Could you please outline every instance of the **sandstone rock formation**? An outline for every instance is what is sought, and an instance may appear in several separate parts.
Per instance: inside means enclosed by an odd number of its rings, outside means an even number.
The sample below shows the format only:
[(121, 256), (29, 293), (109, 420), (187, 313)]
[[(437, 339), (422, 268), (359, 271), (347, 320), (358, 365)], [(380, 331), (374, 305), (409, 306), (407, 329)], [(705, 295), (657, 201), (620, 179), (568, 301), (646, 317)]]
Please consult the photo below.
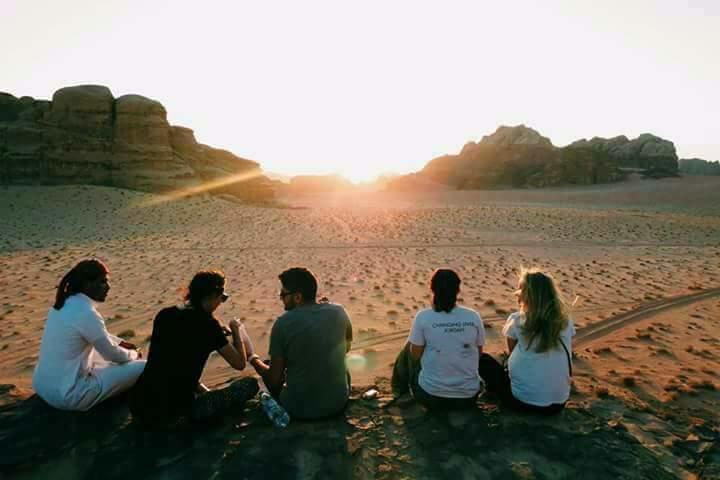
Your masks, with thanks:
[(0, 93), (0, 184), (64, 184), (71, 183), (104, 185), (153, 192), (162, 192), (192, 187), (227, 178), (237, 179), (210, 192), (229, 194), (245, 200), (264, 201), (271, 199), (273, 195), (269, 182), (263, 177), (258, 163), (238, 157), (229, 152), (197, 143), (191, 129), (169, 125), (165, 108), (157, 101), (138, 95), (125, 95), (115, 99), (108, 87), (93, 85), (65, 87), (55, 92), (51, 102), (24, 97), (18, 98), (6, 93)]
[(414, 185), (422, 185), (421, 178), (460, 189), (476, 189), (506, 187), (541, 187), (574, 184), (582, 185), (613, 182), (624, 178), (623, 167), (634, 167), (651, 172), (656, 176), (676, 174), (677, 168), (677, 159), (673, 143), (648, 134), (631, 141), (624, 136), (607, 140), (595, 138), (591, 141), (581, 140), (563, 148), (554, 147), (550, 140), (524, 124), (515, 127), (501, 126), (493, 134), (483, 137), (481, 141), (466, 143), (458, 155), (446, 155), (433, 159), (417, 174), (396, 179), (388, 184), (391, 189), (408, 188)]
[(527, 145), (550, 148), (553, 148), (553, 145), (549, 139), (541, 135), (535, 130), (524, 125), (520, 125), (515, 127), (501, 126), (492, 134), (483, 137), (480, 143), (488, 145), (495, 145), (500, 147), (504, 147), (514, 145)]
[(593, 137), (590, 141), (582, 139), (572, 143), (569, 147), (576, 148), (587, 148), (608, 154), (612, 159), (616, 160), (620, 167), (641, 169), (657, 173), (676, 174), (678, 167), (678, 157), (673, 143), (651, 134), (646, 133), (631, 141), (625, 136), (619, 136), (608, 139)]
[(679, 171), (684, 174), (693, 175), (720, 175), (720, 161), (709, 161), (698, 158), (692, 158), (690, 159), (681, 159), (678, 161), (679, 167)]

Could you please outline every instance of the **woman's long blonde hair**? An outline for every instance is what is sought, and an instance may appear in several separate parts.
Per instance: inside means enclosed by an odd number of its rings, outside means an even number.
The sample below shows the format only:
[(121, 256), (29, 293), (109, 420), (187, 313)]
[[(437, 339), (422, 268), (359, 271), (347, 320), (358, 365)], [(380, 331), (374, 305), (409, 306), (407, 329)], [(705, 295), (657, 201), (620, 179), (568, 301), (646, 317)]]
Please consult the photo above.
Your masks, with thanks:
[(559, 293), (551, 276), (536, 269), (529, 269), (521, 268), (519, 279), (519, 288), (517, 292), (522, 310), (525, 315), (525, 321), (521, 330), (528, 342), (528, 350), (537, 339), (535, 351), (543, 352), (559, 347), (560, 333), (568, 324), (568, 316), (567, 309)]

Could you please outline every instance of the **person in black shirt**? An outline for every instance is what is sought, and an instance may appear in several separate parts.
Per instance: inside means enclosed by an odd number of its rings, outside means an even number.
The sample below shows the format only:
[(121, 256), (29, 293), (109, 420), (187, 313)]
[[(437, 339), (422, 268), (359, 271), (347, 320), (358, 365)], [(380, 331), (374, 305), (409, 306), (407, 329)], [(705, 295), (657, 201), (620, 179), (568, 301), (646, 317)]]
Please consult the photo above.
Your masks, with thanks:
[[(160, 311), (154, 320), (150, 348), (145, 369), (130, 394), (130, 409), (134, 417), (147, 426), (172, 427), (215, 419), (232, 410), (241, 409), (245, 402), (256, 395), (259, 387), (256, 379), (251, 377), (241, 378), (223, 389), (210, 390), (200, 383), (200, 377), (210, 353), (216, 350), (235, 370), (244, 370), (247, 361), (246, 348), (243, 339), (243, 325), (237, 320), (230, 321), (228, 329), (220, 324), (212, 313), (229, 297), (224, 291), (225, 283), (224, 273), (217, 271), (205, 271), (196, 273), (189, 286), (185, 305), (166, 308)], [(232, 343), (228, 342), (226, 336), (229, 332), (232, 336)]]

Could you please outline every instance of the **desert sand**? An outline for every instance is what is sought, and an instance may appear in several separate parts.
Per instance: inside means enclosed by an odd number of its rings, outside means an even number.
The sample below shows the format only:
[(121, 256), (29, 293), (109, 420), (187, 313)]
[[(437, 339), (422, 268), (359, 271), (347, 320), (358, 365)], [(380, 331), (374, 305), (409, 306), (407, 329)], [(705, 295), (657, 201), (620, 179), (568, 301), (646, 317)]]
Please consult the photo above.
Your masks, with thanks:
[[(0, 471), (21, 478), (106, 476), (288, 478), (483, 478), (500, 477), (533, 478), (715, 478), (719, 475), (720, 337), (720, 178), (687, 177), (661, 180), (633, 180), (614, 185), (540, 190), (452, 191), (310, 195), (282, 199), (285, 208), (258, 208), (206, 195), (172, 201), (156, 195), (99, 186), (0, 187), (0, 325), (0, 438), (4, 446)], [(31, 397), (30, 383), (45, 318), (61, 276), (77, 261), (93, 255), (110, 265), (112, 288), (102, 310), (109, 330), (147, 348), (154, 315), (160, 308), (181, 302), (182, 290), (197, 269), (216, 268), (226, 271), (231, 299), (218, 310), (222, 320), (238, 317), (244, 321), (259, 351), (266, 351), (272, 322), (282, 312), (277, 275), (290, 266), (307, 266), (319, 276), (320, 294), (346, 307), (354, 323), (355, 343), (348, 360), (356, 389), (345, 418), (312, 424), (293, 423), (286, 431), (273, 430), (255, 404), (192, 442), (152, 438), (135, 432), (121, 400), (89, 414), (65, 414), (43, 410)], [(477, 411), (431, 416), (410, 401), (391, 402), (388, 380), (394, 356), (402, 347), (415, 312), (429, 304), (428, 277), (437, 266), (455, 268), (463, 279), (461, 302), (482, 314), (489, 338), (486, 350), (497, 355), (504, 349), (499, 327), (514, 307), (517, 270), (521, 265), (543, 268), (556, 278), (577, 324), (574, 387), (569, 409), (551, 420), (510, 413), (489, 399), (480, 398)], [(217, 386), (238, 376), (215, 355), (209, 362), (202, 380)], [(364, 401), (359, 395), (372, 385), (382, 391), (378, 400)]]

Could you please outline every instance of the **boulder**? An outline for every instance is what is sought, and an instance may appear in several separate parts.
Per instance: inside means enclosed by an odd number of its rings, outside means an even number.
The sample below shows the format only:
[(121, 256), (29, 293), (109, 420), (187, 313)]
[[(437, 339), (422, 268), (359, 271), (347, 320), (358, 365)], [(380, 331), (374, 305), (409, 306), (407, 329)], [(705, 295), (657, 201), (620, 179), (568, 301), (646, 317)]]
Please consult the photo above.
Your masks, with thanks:
[(18, 98), (8, 93), (0, 92), (0, 122), (13, 121), (17, 120), (19, 115), (23, 108)]
[(73, 129), (89, 131), (96, 135), (109, 137), (112, 126), (114, 98), (110, 90), (105, 86), (93, 85), (82, 85), (62, 88), (53, 94), (52, 105), (48, 120), (67, 129)]
[(599, 137), (595, 137), (588, 141), (584, 139), (574, 142), (568, 146), (572, 148), (585, 148), (600, 152), (607, 153), (613, 160), (617, 161), (619, 168), (634, 168), (646, 170), (652, 172), (665, 172), (669, 174), (677, 173), (677, 154), (673, 143), (651, 134), (646, 133), (632, 140), (623, 135), (607, 139)]
[(116, 143), (156, 145), (171, 149), (170, 140), (170, 127), (167, 121), (167, 114), (165, 108), (158, 102), (139, 95), (125, 95), (115, 99), (115, 112), (114, 139)]
[(521, 125), (513, 127), (505, 126), (500, 126), (493, 134), (483, 137), (480, 143), (488, 145), (495, 145), (499, 147), (505, 147), (513, 145), (526, 145), (550, 148), (554, 148), (549, 138), (542, 136), (535, 130), (524, 125)]

